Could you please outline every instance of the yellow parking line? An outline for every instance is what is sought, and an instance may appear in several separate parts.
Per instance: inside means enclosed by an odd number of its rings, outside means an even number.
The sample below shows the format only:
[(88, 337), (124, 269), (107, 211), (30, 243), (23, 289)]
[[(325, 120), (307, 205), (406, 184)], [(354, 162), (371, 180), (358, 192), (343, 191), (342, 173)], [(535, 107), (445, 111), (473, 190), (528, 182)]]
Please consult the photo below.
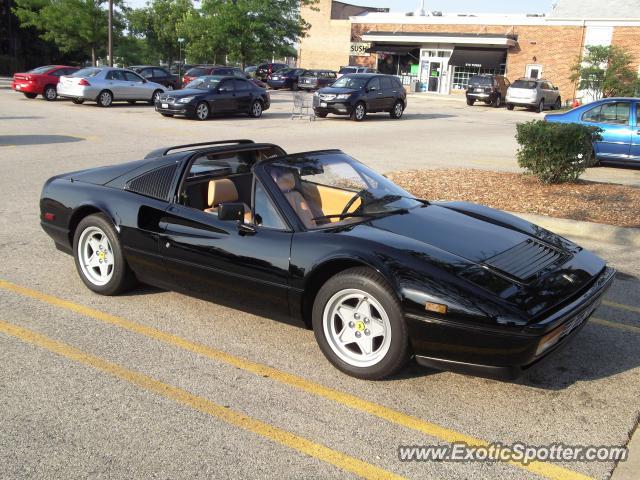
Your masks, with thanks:
[[(2, 280), (0, 280), (0, 288), (50, 304), (145, 336), (201, 355), (216, 361), (223, 362), (241, 369), (302, 390), (309, 393), (335, 402), (344, 406), (373, 415), (390, 422), (449, 443), (460, 442), (478, 446), (488, 446), (489, 442), (456, 431), (363, 399), (351, 394), (339, 391), (271, 367), (234, 356), (228, 353), (190, 341), (175, 335), (119, 317)], [(553, 464), (535, 461), (527, 465), (516, 462), (508, 462), (518, 467), (550, 479), (567, 480), (585, 480), (589, 477)]]
[(617, 322), (613, 322), (602, 319), (595, 317), (591, 317), (590, 321), (596, 324), (621, 330), (628, 331), (634, 333), (640, 333), (640, 327), (635, 326), (621, 323)]
[(640, 314), (640, 308), (624, 304), (608, 301), (604, 300), (601, 304), (611, 307), (621, 309)]
[(124, 380), (153, 393), (157, 394), (216, 418), (236, 427), (255, 433), (267, 439), (328, 463), (366, 479), (399, 479), (404, 478), (390, 472), (319, 444), (297, 435), (217, 404), (209, 400), (142, 374), (77, 349), (69, 345), (55, 340), (30, 330), (0, 320), (0, 332), (14, 337), (26, 343), (32, 344), (69, 359), (91, 367)]

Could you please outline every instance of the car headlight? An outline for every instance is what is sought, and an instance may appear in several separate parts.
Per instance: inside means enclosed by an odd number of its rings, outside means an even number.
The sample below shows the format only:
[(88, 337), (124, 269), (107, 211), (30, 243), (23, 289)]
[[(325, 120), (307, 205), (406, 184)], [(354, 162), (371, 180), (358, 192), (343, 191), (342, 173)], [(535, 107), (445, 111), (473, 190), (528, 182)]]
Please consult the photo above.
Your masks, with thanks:
[(188, 103), (192, 101), (195, 97), (193, 96), (187, 96), (189, 97), (184, 97), (179, 99), (178, 102), (179, 103)]
[(348, 93), (350, 94), (338, 94), (336, 97), (337, 100), (345, 100), (349, 99), (352, 94)]

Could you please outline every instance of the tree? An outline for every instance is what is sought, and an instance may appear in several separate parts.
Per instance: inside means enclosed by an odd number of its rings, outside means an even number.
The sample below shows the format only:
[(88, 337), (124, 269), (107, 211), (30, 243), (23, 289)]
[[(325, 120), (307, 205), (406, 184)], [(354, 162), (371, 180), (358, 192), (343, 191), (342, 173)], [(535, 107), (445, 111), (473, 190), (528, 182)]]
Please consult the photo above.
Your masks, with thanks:
[(167, 60), (170, 65), (174, 59), (179, 56), (179, 45), (178, 41), (181, 26), (187, 16), (195, 11), (192, 0), (150, 0), (145, 8), (132, 10), (128, 13), (129, 28), (132, 34), (146, 38), (150, 51), (155, 53), (156, 59), (154, 63), (160, 60)]
[(183, 33), (187, 39), (187, 51), (190, 58), (211, 58), (222, 52), (226, 53), (232, 61), (236, 61), (244, 67), (247, 62), (289, 55), (294, 44), (305, 35), (310, 25), (300, 16), (300, 5), (314, 5), (318, 0), (202, 0), (200, 12), (188, 18), (183, 27)]
[[(107, 42), (108, 30), (108, 14), (105, 8), (107, 0), (16, 0), (14, 11), (20, 22), (22, 27), (33, 27), (39, 30), (43, 39), (55, 43), (62, 53), (79, 52), (90, 55), (94, 65), (100, 52), (104, 51)], [(114, 31), (118, 33), (122, 31), (123, 25), (120, 12), (114, 12)], [(120, 5), (122, 0), (115, 0), (114, 5)]]
[(629, 54), (619, 47), (613, 46), (586, 46), (586, 55), (573, 66), (570, 78), (571, 82), (579, 82), (579, 88), (588, 91), (591, 97), (596, 100), (604, 97), (621, 96), (634, 96), (639, 86), (638, 75), (631, 67), (631, 58)]

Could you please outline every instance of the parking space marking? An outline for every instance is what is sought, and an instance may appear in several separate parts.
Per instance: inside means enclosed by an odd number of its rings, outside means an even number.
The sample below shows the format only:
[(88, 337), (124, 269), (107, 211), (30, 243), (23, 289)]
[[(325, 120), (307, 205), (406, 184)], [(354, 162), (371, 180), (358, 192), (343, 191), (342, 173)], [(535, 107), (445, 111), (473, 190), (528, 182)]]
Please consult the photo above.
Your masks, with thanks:
[(635, 326), (621, 323), (617, 322), (613, 322), (602, 319), (595, 317), (591, 317), (590, 321), (596, 324), (617, 329), (631, 332), (636, 333), (640, 333), (640, 327)]
[(602, 304), (610, 307), (615, 308), (621, 309), (640, 314), (640, 308), (624, 304), (603, 300)]
[[(448, 443), (461, 442), (477, 446), (489, 446), (490, 442), (441, 426), (364, 399), (348, 393), (339, 391), (281, 370), (235, 356), (226, 352), (214, 349), (205, 345), (193, 342), (175, 335), (82, 305), (0, 279), (0, 289), (12, 292), (44, 302), (133, 332), (233, 366), (248, 372), (297, 388), (306, 392), (371, 415)], [(589, 477), (557, 465), (538, 461), (534, 461), (526, 465), (514, 461), (505, 462), (549, 479), (566, 480), (587, 480)]]
[(254, 433), (267, 439), (328, 463), (367, 479), (400, 479), (404, 478), (393, 473), (292, 433), (223, 406), (179, 388), (159, 381), (146, 375), (131, 370), (35, 332), (0, 320), (0, 332), (64, 357), (126, 381), (146, 390), (159, 395), (223, 421), (234, 426)]

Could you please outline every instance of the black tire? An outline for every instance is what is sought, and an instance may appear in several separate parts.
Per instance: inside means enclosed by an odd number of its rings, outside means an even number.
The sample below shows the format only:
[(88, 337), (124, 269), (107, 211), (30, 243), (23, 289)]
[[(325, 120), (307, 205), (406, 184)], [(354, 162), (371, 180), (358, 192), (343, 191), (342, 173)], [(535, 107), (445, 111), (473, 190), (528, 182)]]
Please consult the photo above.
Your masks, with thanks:
[(315, 112), (315, 116), (319, 118), (326, 118), (328, 114), (329, 113), (324, 112), (320, 113), (319, 112)]
[(108, 90), (104, 90), (99, 93), (99, 94), (96, 100), (98, 106), (105, 108), (107, 108), (111, 106), (113, 101), (113, 93)]
[(164, 117), (172, 117), (175, 115), (166, 113), (162, 113), (160, 114)]
[(56, 100), (57, 96), (57, 90), (55, 85), (46, 85), (44, 90), (43, 93), (43, 98), (48, 101), (52, 101)]
[(352, 112), (351, 115), (351, 119), (357, 122), (361, 122), (365, 119), (367, 114), (367, 110), (366, 106), (364, 102), (358, 102), (354, 107)]
[(159, 90), (155, 90), (152, 95), (150, 100), (147, 102), (152, 105), (155, 104), (157, 98), (160, 94), (164, 93), (162, 90), (158, 89)]
[(262, 116), (263, 110), (263, 106), (261, 101), (259, 100), (254, 100), (251, 105), (250, 108), (249, 112), (249, 116), (253, 118), (259, 118)]
[(475, 99), (468, 98), (467, 97), (466, 102), (468, 106), (473, 106), (475, 103)]
[(507, 104), (507, 106), (506, 106), (509, 111), (513, 111), (515, 107), (515, 105), (511, 104)]
[(502, 105), (502, 99), (500, 95), (496, 95), (491, 103), (491, 106), (494, 108), (500, 108)]
[(544, 99), (541, 99), (539, 103), (536, 108), (536, 110), (538, 113), (542, 113), (544, 110)]
[(26, 98), (31, 99), (35, 99), (37, 96), (37, 94), (28, 92), (23, 92), (23, 94)]
[[(372, 380), (385, 378), (399, 371), (405, 364), (409, 358), (409, 341), (408, 330), (402, 314), (401, 306), (387, 281), (373, 270), (363, 267), (356, 267), (341, 272), (331, 278), (322, 286), (315, 299), (312, 312), (312, 321), (315, 337), (325, 357), (337, 368), (347, 374), (358, 378)], [(355, 366), (345, 361), (336, 354), (330, 345), (324, 329), (324, 318), (325, 309), (333, 296), (346, 289), (356, 289), (366, 293), (369, 297), (374, 299), (382, 306), (388, 317), (391, 330), (391, 338), (388, 350), (375, 364), (368, 366)]]
[(203, 121), (208, 119), (210, 115), (210, 109), (209, 105), (205, 102), (201, 102), (197, 104), (195, 111), (195, 118), (198, 120)]
[(72, 99), (73, 100), (71, 101), (75, 104), (79, 105), (84, 103), (84, 99), (80, 99), (76, 98)]
[(404, 110), (404, 103), (399, 100), (397, 101), (396, 101), (391, 111), (389, 112), (392, 119), (398, 119), (402, 118)]
[[(82, 280), (89, 289), (101, 295), (115, 295), (133, 287), (137, 282), (135, 276), (127, 264), (122, 251), (117, 233), (113, 225), (105, 215), (101, 214), (94, 214), (86, 217), (80, 221), (74, 233), (73, 245), (73, 249), (75, 264), (79, 275)], [(112, 248), (113, 260), (113, 271), (111, 277), (108, 282), (103, 285), (97, 285), (90, 280), (83, 271), (80, 264), (79, 243), (82, 234), (88, 229), (94, 227), (100, 229), (107, 237)]]
[(296, 91), (300, 88), (298, 88), (298, 83), (299, 82), (295, 81), (292, 84), (291, 89), (292, 91)]
[(553, 111), (554, 110), (558, 110), (562, 108), (562, 106), (561, 97), (558, 97), (555, 102), (553, 106), (551, 107)]

